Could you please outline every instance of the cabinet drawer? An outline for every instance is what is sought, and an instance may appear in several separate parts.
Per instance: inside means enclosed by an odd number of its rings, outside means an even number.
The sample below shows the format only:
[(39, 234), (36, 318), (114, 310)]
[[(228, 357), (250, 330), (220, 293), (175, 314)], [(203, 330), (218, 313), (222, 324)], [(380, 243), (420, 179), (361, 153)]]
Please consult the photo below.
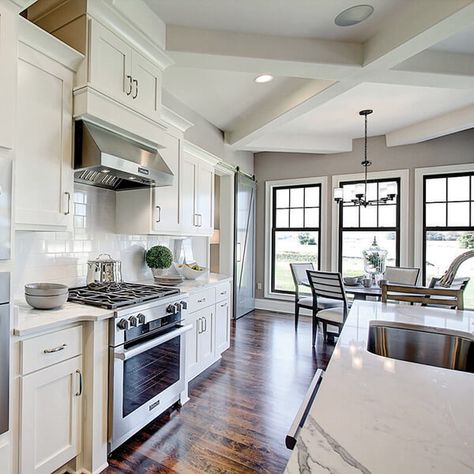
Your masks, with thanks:
[(24, 375), (52, 365), (78, 355), (82, 354), (82, 326), (75, 327), (66, 329), (25, 340), (21, 342), (21, 374)]
[(215, 287), (216, 298), (216, 302), (227, 300), (230, 298), (230, 286), (229, 282), (225, 282)]
[(210, 288), (208, 289), (197, 292), (191, 294), (189, 298), (189, 311), (194, 312), (209, 306), (215, 304), (215, 288)]

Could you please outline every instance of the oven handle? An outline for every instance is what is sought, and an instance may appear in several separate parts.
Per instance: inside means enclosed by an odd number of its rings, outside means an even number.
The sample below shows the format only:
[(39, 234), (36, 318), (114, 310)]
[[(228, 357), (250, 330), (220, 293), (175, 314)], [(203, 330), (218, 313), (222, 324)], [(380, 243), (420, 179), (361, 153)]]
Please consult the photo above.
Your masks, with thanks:
[(177, 325), (178, 329), (140, 345), (132, 349), (127, 350), (123, 349), (115, 350), (114, 353), (114, 358), (116, 358), (124, 361), (129, 359), (146, 351), (151, 349), (172, 339), (183, 334), (188, 331), (192, 329), (192, 324), (182, 326), (184, 325)]

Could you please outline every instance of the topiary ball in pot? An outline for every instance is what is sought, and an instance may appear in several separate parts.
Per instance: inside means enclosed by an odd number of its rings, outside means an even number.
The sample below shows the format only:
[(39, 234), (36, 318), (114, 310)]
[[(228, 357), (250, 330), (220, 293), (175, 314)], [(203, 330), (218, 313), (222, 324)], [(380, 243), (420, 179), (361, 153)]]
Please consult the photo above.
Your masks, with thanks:
[(163, 271), (171, 266), (173, 261), (173, 255), (170, 249), (164, 246), (158, 245), (152, 247), (146, 252), (145, 256), (145, 260), (148, 266), (151, 268), (154, 275), (159, 275), (163, 273)]

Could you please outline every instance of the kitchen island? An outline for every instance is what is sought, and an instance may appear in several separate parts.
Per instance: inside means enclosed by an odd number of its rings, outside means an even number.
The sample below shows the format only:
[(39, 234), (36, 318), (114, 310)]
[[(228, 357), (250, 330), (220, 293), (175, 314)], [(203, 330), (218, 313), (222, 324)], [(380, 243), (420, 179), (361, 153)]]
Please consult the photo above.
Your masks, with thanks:
[(367, 351), (370, 321), (391, 321), (474, 334), (474, 312), (372, 302), (356, 301), (351, 309), (307, 418), (297, 437), (297, 441), (286, 469), (285, 474), (308, 473), (381, 473), (385, 474), (414, 473), (474, 473), (474, 374), (382, 357)]

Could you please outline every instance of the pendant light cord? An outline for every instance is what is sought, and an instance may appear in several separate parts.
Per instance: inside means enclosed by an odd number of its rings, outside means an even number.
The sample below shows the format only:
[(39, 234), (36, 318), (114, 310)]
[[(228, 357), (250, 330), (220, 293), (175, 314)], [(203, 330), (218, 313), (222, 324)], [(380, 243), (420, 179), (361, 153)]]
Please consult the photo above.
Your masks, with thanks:
[(365, 187), (364, 198), (366, 202), (367, 200), (367, 181), (368, 173), (367, 148), (368, 144), (367, 143), (367, 115), (365, 115), (365, 139), (364, 156), (365, 162), (364, 160), (365, 172)]

